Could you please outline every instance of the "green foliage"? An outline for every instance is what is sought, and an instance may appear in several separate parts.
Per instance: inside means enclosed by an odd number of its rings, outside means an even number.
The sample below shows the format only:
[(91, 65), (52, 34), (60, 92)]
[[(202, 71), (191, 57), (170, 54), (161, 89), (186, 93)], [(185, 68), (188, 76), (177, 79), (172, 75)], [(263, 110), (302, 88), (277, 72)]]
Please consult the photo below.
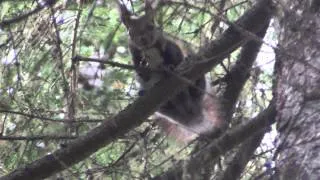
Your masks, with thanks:
[(7, 1), (0, 4), (1, 13), (0, 11), (0, 20), (11, 17), (18, 15), (22, 12), (26, 10), (31, 9), (31, 7), (35, 7), (35, 4), (29, 3), (31, 2), (21, 1)]

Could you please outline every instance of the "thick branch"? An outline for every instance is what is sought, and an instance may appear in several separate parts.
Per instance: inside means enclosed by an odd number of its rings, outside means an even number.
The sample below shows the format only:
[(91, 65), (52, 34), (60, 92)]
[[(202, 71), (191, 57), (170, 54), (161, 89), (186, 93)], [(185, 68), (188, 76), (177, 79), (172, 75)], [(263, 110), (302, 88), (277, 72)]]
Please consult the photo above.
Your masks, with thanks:
[[(233, 112), (234, 107), (244, 85), (250, 76), (250, 72), (252, 68), (252, 66), (259, 52), (259, 51), (262, 44), (263, 43), (252, 40), (243, 46), (239, 56), (238, 60), (235, 65), (228, 74), (224, 77), (227, 84), (226, 89), (222, 96), (223, 103), (223, 107), (227, 110), (226, 111), (225, 113), (230, 115), (230, 117), (225, 118), (227, 119), (231, 119), (231, 116)], [(264, 37), (268, 27), (270, 19), (268, 21), (267, 19), (265, 26), (257, 34), (258, 37), (262, 39)]]
[[(99, 149), (105, 146), (138, 125), (158, 108), (160, 104), (166, 102), (175, 94), (183, 89), (186, 85), (185, 83), (180, 81), (178, 77), (172, 77), (167, 79), (160, 81), (158, 85), (147, 92), (145, 96), (139, 98), (132, 104), (113, 118), (105, 121), (99, 126), (93, 129), (84, 136), (82, 136), (72, 142), (65, 147), (58, 150), (53, 153), (33, 162), (25, 167), (20, 168), (6, 176), (1, 178), (1, 180), (18, 179), (42, 179), (62, 170), (86, 158)], [(205, 57), (212, 60), (197, 64), (189, 71), (185, 75), (185, 77), (191, 80), (197, 79), (206, 72), (210, 71), (212, 67), (219, 63), (225, 57), (231, 52), (240, 46), (242, 42), (246, 42), (248, 37), (243, 35), (231, 27), (222, 36), (222, 37), (213, 43), (206, 49), (201, 52), (199, 58)], [(240, 26), (254, 33), (258, 32), (261, 28), (265, 26), (265, 20), (270, 18), (269, 1), (263, 1), (248, 13), (247, 13), (237, 22)], [(235, 143), (233, 139), (230, 143)]]
[[(255, 61), (261, 46), (263, 42), (259, 41), (251, 40), (242, 47), (240, 54), (237, 61), (235, 65), (231, 70), (224, 78), (227, 85), (225, 90), (221, 98), (221, 107), (224, 107), (219, 111), (223, 111), (225, 124), (226, 125), (221, 128), (226, 129), (231, 120), (232, 115), (234, 111), (234, 107), (244, 86), (246, 82), (250, 76), (250, 72), (252, 68), (253, 62)], [(244, 158), (250, 158), (256, 146), (252, 147), (251, 144), (256, 145), (257, 139), (262, 136), (263, 137), (264, 133), (261, 134), (263, 135), (259, 134), (256, 138), (252, 138), (246, 142), (247, 146), (242, 146), (240, 151), (238, 151), (234, 158), (235, 161), (230, 161), (235, 163), (229, 166), (226, 173), (220, 178), (222, 178), (225, 176), (227, 180), (230, 176), (229, 172), (238, 172), (231, 175), (235, 177), (239, 176), (249, 160)], [(269, 19), (268, 23), (257, 33), (257, 37), (263, 39), (268, 28), (269, 23), (270, 19)], [(208, 168), (206, 164), (205, 167), (198, 167), (198, 169), (193, 169), (193, 172), (188, 172), (194, 174), (207, 171), (211, 171), (211, 168)], [(197, 151), (202, 146), (203, 142), (200, 141), (198, 145), (195, 149)], [(240, 162), (235, 158), (239, 158), (243, 161)], [(210, 172), (205, 173), (210, 175)], [(238, 178), (230, 178), (232, 179), (236, 179)]]
[[(227, 85), (226, 90), (223, 95), (224, 99), (224, 103), (223, 105), (226, 109), (226, 115), (230, 115), (225, 119), (230, 119), (233, 112), (234, 106), (236, 102), (245, 83), (249, 77), (249, 73), (261, 47), (262, 43), (255, 41), (251, 41), (246, 44), (243, 47), (240, 54), (239, 59), (228, 75), (226, 77)], [(240, 147), (234, 156), (231, 164), (227, 168), (221, 177), (222, 180), (233, 179), (238, 179), (244, 169), (255, 151), (255, 150), (260, 144), (265, 132), (261, 132), (248, 140)], [(257, 33), (257, 36), (263, 39), (268, 27), (268, 23), (261, 31)]]
[(265, 132), (266, 131), (262, 131), (242, 144), (240, 148), (239, 148), (231, 161), (232, 162), (226, 169), (221, 177), (221, 180), (239, 179), (240, 176), (250, 159), (252, 158), (253, 154), (257, 148), (260, 144), (264, 136)]

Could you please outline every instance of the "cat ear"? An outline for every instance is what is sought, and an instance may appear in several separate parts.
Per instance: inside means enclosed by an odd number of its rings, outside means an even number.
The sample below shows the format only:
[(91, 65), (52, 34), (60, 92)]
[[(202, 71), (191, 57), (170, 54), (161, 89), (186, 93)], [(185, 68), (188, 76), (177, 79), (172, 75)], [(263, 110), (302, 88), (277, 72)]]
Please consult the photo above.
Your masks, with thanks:
[(117, 0), (118, 9), (120, 13), (121, 21), (126, 25), (124, 26), (129, 26), (130, 22), (131, 22), (131, 18), (132, 14), (126, 7), (126, 6), (118, 1)]
[(156, 9), (159, 3), (159, 0), (155, 0), (153, 1), (149, 0), (145, 0), (145, 14), (152, 19), (153, 19), (156, 13)]

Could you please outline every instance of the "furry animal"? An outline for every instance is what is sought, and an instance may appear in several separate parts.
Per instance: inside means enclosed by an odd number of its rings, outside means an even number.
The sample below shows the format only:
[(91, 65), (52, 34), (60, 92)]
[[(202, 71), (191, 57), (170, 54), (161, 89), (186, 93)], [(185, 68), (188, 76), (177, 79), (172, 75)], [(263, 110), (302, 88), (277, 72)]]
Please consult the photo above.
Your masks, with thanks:
[[(129, 49), (131, 53), (133, 62), (136, 67), (148, 67), (152, 69), (159, 69), (163, 66), (173, 69), (184, 60), (184, 55), (181, 49), (178, 45), (167, 38), (163, 36), (162, 32), (155, 26), (153, 21), (154, 13), (150, 3), (146, 0), (145, 7), (145, 15), (138, 17), (133, 15), (123, 4), (119, 4), (120, 9), (121, 13), (121, 19), (127, 29), (129, 33)], [(144, 91), (149, 89), (163, 78), (163, 75), (156, 73), (144, 73), (137, 72), (137, 78)]]
[[(118, 3), (121, 16), (121, 20), (126, 27), (129, 33), (129, 49), (131, 53), (134, 66), (139, 67), (148, 67), (152, 69), (160, 69), (164, 67), (173, 70), (183, 61), (184, 61), (188, 53), (184, 52), (180, 46), (161, 32), (155, 25), (154, 20), (155, 12), (150, 2), (146, 0), (145, 3), (145, 15), (139, 17), (134, 15), (127, 9), (125, 5)], [(163, 122), (159, 122), (166, 130), (172, 132), (172, 127), (177, 125), (188, 130), (195, 131), (200, 134), (201, 133), (208, 130), (207, 128), (211, 128), (211, 122), (208, 124), (206, 112), (203, 112), (204, 108), (204, 92), (206, 88), (206, 84), (205, 77), (203, 76), (192, 85), (183, 90), (167, 102), (161, 106), (156, 114)], [(166, 78), (164, 74), (156, 73), (145, 73), (137, 72), (137, 78), (141, 88), (140, 93), (146, 91), (152, 87), (163, 78)]]

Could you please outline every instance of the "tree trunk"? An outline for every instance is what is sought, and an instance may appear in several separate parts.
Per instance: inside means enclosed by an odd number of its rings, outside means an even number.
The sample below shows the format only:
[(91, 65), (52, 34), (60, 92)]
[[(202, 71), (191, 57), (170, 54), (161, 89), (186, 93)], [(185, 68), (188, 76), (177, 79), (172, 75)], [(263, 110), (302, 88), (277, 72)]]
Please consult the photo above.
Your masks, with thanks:
[(292, 180), (297, 179), (309, 180), (312, 179), (319, 179), (320, 175), (320, 108), (320, 10), (320, 0), (283, 0), (279, 6), (281, 17), (279, 17), (280, 29), (279, 48), (277, 52), (276, 66), (275, 66), (277, 74), (275, 91), (277, 114), (277, 126), (279, 133), (279, 142), (277, 150), (276, 169), (275, 173), (276, 179)]

